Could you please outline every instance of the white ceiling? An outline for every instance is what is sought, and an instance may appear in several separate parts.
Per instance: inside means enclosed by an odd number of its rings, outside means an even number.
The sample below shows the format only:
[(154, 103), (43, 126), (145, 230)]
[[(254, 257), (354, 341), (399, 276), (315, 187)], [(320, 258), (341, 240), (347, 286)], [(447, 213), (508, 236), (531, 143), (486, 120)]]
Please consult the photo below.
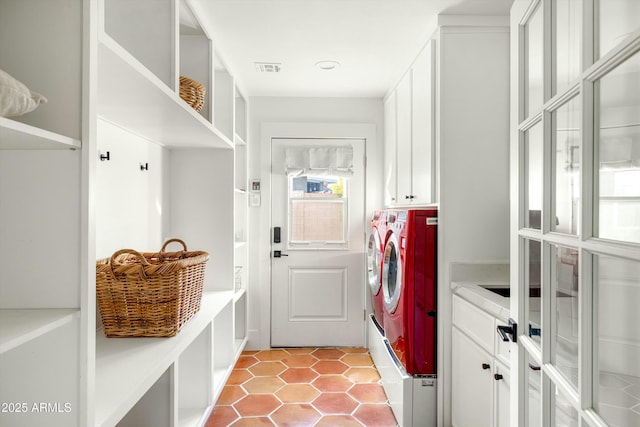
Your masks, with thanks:
[[(211, 29), (216, 48), (223, 52), (223, 60), (239, 81), (247, 96), (382, 97), (398, 80), (431, 34), (437, 14), (508, 15), (512, 0), (191, 0), (194, 7), (203, 17), (202, 24)], [(278, 73), (258, 73), (253, 62), (282, 62), (282, 70)], [(335, 71), (324, 71), (317, 69), (314, 64), (324, 60), (334, 60), (341, 64)]]

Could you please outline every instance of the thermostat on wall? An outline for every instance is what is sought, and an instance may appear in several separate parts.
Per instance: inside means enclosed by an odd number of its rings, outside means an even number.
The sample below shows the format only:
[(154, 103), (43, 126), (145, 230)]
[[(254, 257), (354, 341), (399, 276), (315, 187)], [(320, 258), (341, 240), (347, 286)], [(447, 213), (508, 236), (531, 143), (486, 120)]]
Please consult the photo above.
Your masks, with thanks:
[(249, 202), (251, 207), (257, 207), (261, 205), (261, 185), (260, 180), (256, 179), (252, 179), (249, 186), (250, 192)]

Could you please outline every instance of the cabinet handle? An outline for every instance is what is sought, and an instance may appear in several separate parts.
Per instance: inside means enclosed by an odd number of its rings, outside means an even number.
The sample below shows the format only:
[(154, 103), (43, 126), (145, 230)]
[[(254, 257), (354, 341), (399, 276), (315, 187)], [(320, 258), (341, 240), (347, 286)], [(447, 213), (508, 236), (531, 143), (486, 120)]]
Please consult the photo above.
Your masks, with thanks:
[(503, 379), (503, 375), (497, 373), (495, 374), (494, 375), (494, 379), (497, 381)]
[(490, 365), (486, 363), (482, 363), (482, 368), (483, 370), (487, 370), (490, 369)]
[(530, 370), (531, 369), (535, 371), (540, 371), (541, 369), (541, 367), (533, 364), (534, 363), (529, 363)]

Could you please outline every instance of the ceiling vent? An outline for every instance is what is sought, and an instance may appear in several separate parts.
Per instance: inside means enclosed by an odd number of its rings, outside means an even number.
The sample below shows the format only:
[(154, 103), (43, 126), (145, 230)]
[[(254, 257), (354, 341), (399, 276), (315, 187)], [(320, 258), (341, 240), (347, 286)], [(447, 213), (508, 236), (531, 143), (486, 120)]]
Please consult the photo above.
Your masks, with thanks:
[(256, 69), (258, 72), (269, 73), (273, 73), (280, 72), (281, 68), (281, 63), (276, 63), (258, 62), (254, 62)]

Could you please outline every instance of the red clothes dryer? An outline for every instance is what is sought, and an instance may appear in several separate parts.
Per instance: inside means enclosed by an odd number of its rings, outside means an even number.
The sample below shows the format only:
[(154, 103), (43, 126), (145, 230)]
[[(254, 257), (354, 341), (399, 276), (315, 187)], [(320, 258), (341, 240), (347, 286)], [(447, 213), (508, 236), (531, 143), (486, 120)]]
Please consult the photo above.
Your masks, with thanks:
[(375, 211), (370, 222), (368, 246), (367, 249), (367, 274), (373, 310), (374, 318), (379, 327), (383, 332), (383, 293), (381, 289), (382, 277), (382, 257), (387, 233), (386, 216), (386, 211)]
[(437, 253), (437, 207), (423, 209), (387, 210), (387, 225), (391, 233), (387, 240), (383, 257), (382, 289), (384, 303), (383, 318), (385, 335), (394, 354), (410, 375), (436, 375), (436, 323), (437, 283), (436, 279)]

